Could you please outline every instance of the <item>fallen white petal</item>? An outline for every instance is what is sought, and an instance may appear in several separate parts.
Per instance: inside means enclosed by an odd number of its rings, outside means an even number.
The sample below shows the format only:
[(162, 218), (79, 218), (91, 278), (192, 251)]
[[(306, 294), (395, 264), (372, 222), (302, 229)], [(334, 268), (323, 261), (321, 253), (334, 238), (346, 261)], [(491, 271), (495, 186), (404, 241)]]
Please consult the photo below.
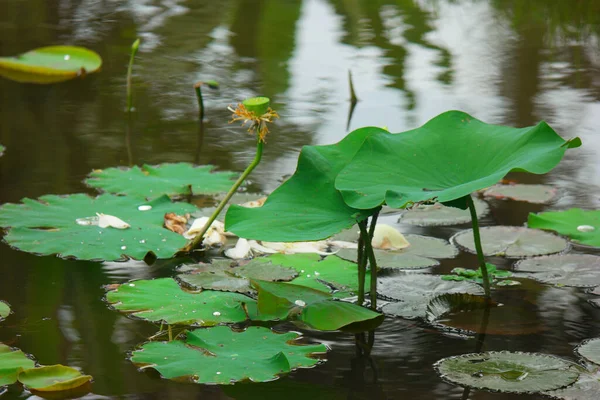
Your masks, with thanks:
[(249, 243), (253, 252), (265, 254), (274, 254), (279, 252), (277, 251), (263, 246), (256, 241), (254, 240), (250, 240)]
[(207, 247), (215, 247), (224, 245), (226, 241), (226, 236), (216, 230), (211, 228), (212, 229), (209, 229), (204, 237), (203, 241), (203, 245)]
[(395, 228), (391, 226), (384, 224), (376, 224), (375, 230), (372, 241), (372, 246), (375, 248), (387, 250), (399, 250), (410, 246), (410, 244), (402, 234)]
[(359, 245), (355, 242), (342, 241), (334, 240), (328, 240), (327, 242), (330, 246), (342, 249), (357, 249)]
[(130, 225), (117, 217), (101, 213), (96, 213), (98, 217), (98, 227), (103, 228), (112, 227), (118, 229), (125, 229), (130, 228)]
[(328, 255), (336, 253), (334, 252), (327, 252), (329, 245), (326, 241), (315, 241), (313, 242), (262, 242), (262, 246), (276, 251), (277, 252), (285, 254), (306, 253), (315, 253), (321, 255)]
[(246, 259), (252, 257), (252, 251), (249, 241), (241, 237), (236, 243), (235, 247), (229, 249), (224, 252), (225, 256), (232, 259)]
[[(189, 230), (184, 232), (183, 236), (187, 239), (192, 239), (201, 232), (205, 225), (208, 221), (210, 217), (201, 217), (194, 220)], [(215, 220), (211, 225), (205, 235), (208, 236), (212, 233), (211, 230), (215, 230), (219, 233), (223, 235), (224, 233), (224, 225), (222, 222)]]

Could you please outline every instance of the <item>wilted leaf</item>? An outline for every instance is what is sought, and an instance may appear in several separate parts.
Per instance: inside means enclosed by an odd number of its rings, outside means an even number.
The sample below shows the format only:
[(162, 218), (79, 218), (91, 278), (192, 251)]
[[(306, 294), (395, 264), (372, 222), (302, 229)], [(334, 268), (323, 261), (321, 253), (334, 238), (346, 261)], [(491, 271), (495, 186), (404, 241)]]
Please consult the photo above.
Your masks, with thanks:
[[(440, 226), (470, 223), (471, 219), (469, 210), (462, 210), (455, 207), (445, 206), (439, 202), (434, 204), (420, 204), (403, 212), (400, 217), (399, 222), (419, 226)], [(473, 200), (478, 218), (481, 218), (489, 213), (489, 207), (485, 201), (474, 198)]]
[(507, 185), (503, 184), (499, 184), (491, 187), (482, 192), (483, 196), (498, 199), (506, 199), (519, 201), (523, 201), (536, 204), (545, 204), (553, 200), (557, 194), (557, 189), (547, 185), (527, 184), (511, 184)]

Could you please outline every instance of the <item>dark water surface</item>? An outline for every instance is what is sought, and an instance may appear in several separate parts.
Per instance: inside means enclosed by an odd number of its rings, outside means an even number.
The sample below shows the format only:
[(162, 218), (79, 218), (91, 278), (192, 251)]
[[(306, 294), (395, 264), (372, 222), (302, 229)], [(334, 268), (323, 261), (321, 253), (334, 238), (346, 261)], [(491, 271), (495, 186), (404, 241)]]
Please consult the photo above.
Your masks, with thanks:
[[(529, 211), (574, 207), (598, 208), (600, 199), (600, 1), (522, 0), (461, 1), (375, 0), (126, 0), (0, 0), (0, 55), (14, 55), (36, 47), (55, 44), (87, 45), (104, 58), (102, 72), (80, 80), (45, 86), (19, 84), (0, 78), (0, 143), (8, 148), (0, 163), (0, 204), (45, 194), (92, 193), (81, 182), (92, 169), (123, 165), (182, 161), (214, 164), (225, 170), (242, 171), (254, 155), (253, 138), (229, 122), (227, 105), (253, 95), (269, 95), (281, 116), (269, 137), (262, 163), (252, 176), (252, 190), (269, 192), (293, 171), (301, 145), (334, 143), (345, 135), (349, 103), (346, 71), (352, 69), (359, 101), (349, 127), (386, 126), (393, 132), (414, 128), (446, 109), (461, 109), (487, 122), (523, 126), (546, 120), (565, 138), (580, 136), (585, 146), (569, 153), (557, 169), (547, 176), (516, 176), (523, 182), (553, 184), (561, 189), (561, 199), (546, 207), (496, 200), (483, 224), (523, 225)], [(127, 359), (128, 352), (157, 330), (152, 324), (132, 320), (106, 308), (101, 285), (133, 279), (172, 275), (176, 262), (161, 262), (150, 267), (60, 260), (54, 257), (40, 257), (13, 250), (4, 244), (0, 246), (0, 298), (9, 301), (15, 312), (0, 326), (0, 341), (32, 353), (41, 364), (61, 363), (75, 366), (94, 376), (93, 392), (88, 399), (461, 399), (463, 389), (443, 382), (431, 367), (440, 358), (474, 351), (475, 341), (446, 336), (422, 323), (389, 318), (377, 331), (373, 358), (377, 366), (377, 381), (371, 368), (356, 359), (352, 335), (308, 332), (308, 337), (331, 345), (327, 363), (269, 384), (220, 387), (173, 383), (148, 372), (139, 372)], [(489, 350), (532, 351), (552, 354), (574, 360), (573, 349), (582, 339), (600, 336), (600, 312), (585, 301), (590, 297), (581, 290), (538, 286), (527, 295), (541, 328), (539, 333), (514, 336), (489, 335), (484, 346)], [(143, 41), (135, 67), (135, 112), (128, 141), (125, 113), (125, 79), (129, 48), (137, 36)], [(204, 91), (208, 120), (201, 138), (197, 121), (197, 107), (192, 85), (196, 80), (216, 79), (223, 86), (219, 92)], [(443, 261), (433, 272), (445, 272), (456, 266), (475, 266), (475, 256), (462, 254), (455, 259)], [(469, 399), (536, 399), (540, 396), (497, 394), (474, 391)], [(445, 239), (467, 226), (416, 231)], [(13, 384), (3, 399), (27, 398)], [(531, 318), (531, 309), (524, 310), (523, 318)], [(507, 268), (511, 261), (495, 260)]]

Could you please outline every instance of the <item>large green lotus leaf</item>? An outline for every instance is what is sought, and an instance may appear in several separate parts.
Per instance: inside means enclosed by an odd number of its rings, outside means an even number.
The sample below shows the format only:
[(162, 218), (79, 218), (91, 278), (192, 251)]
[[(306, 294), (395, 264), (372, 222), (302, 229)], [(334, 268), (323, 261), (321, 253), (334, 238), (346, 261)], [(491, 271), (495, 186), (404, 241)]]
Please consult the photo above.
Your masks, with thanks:
[[(84, 194), (74, 194), (66, 196), (46, 195), (37, 200), (23, 199), (21, 204), (5, 204), (0, 207), (0, 226), (11, 228), (4, 239), (9, 244), (23, 251), (44, 255), (56, 254), (66, 258), (71, 257), (88, 260), (118, 260), (127, 257), (142, 260), (150, 251), (159, 258), (170, 258), (188, 242), (180, 235), (163, 228), (164, 214), (170, 212), (184, 214), (195, 210), (194, 206), (183, 203), (172, 203), (168, 197), (164, 196), (148, 202), (133, 197), (104, 194), (94, 198)], [(96, 212), (118, 217), (130, 225), (129, 229), (101, 228), (95, 225), (81, 225), (77, 220), (96, 216)], [(143, 205), (150, 206), (150, 210), (141, 211), (137, 208)]]
[(309, 305), (331, 299), (332, 295), (328, 293), (308, 287), (294, 284), (288, 284), (256, 280), (251, 283), (258, 291), (258, 310), (260, 314), (274, 315), (281, 319), (286, 319), (294, 309), (298, 310)]
[[(442, 226), (468, 223), (472, 222), (469, 210), (464, 210), (454, 207), (446, 206), (440, 203), (433, 204), (420, 204), (407, 210), (401, 214), (399, 222), (419, 226)], [(483, 217), (489, 213), (489, 207), (485, 201), (474, 198), (473, 200), (478, 218)]]
[(545, 283), (564, 286), (588, 288), (600, 285), (600, 257), (587, 254), (566, 254), (564, 255), (559, 255), (540, 257), (522, 260), (514, 265), (515, 271), (532, 273), (527, 276), (538, 281)]
[(334, 180), (339, 171), (349, 162), (367, 138), (385, 131), (379, 128), (370, 127), (358, 129), (352, 132), (337, 144), (322, 146), (305, 146), (300, 153), (297, 169), (293, 176), (284, 183), (270, 195), (263, 206), (259, 208), (248, 208), (232, 205), (226, 215), (225, 222), (227, 230), (245, 238), (274, 242), (308, 241), (324, 239), (342, 230), (350, 227), (371, 214), (369, 210), (363, 211), (350, 207), (344, 202), (340, 194), (334, 187)]
[(536, 393), (563, 388), (575, 382), (579, 375), (579, 368), (574, 364), (553, 356), (536, 353), (508, 352), (492, 352), (468, 354), (446, 358), (438, 361), (434, 366), (443, 379), (462, 386), (494, 391), (512, 393)]
[(103, 170), (92, 171), (85, 183), (90, 186), (114, 194), (129, 195), (152, 199), (164, 195), (174, 196), (198, 194), (214, 194), (228, 191), (233, 183), (232, 179), (237, 175), (232, 172), (212, 172), (215, 167), (211, 165), (197, 166), (187, 163), (172, 163), (154, 166), (144, 165), (140, 168), (136, 166), (129, 168), (110, 168)]
[(380, 325), (384, 319), (384, 315), (375, 312), (371, 310), (352, 303), (342, 301), (328, 300), (309, 305), (303, 308), (300, 318), (301, 321), (314, 328), (323, 331), (329, 331), (342, 330), (354, 324), (358, 324), (373, 320), (373, 325), (368, 329), (373, 329)]
[[(260, 262), (270, 265), (277, 265), (294, 268), (300, 275), (292, 281), (293, 284), (300, 285), (316, 289), (322, 291), (333, 292), (334, 297), (342, 298), (352, 296), (358, 289), (358, 268), (356, 264), (342, 259), (336, 256), (329, 256), (323, 259), (317, 254), (308, 253), (306, 254), (274, 254), (267, 257), (256, 258), (253, 262), (259, 263)], [(366, 273), (366, 284), (368, 287), (370, 280), (370, 272)]]
[(600, 338), (595, 338), (593, 339), (588, 339), (583, 342), (576, 348), (575, 352), (581, 357), (595, 364), (600, 365)]
[[(537, 230), (522, 227), (504, 226), (493, 226), (491, 227), (485, 227), (480, 229), (481, 241), (484, 255), (489, 256), (524, 257), (528, 257), (558, 253), (566, 250), (569, 246), (568, 242), (562, 238), (555, 235)], [(458, 233), (450, 239), (454, 243), (472, 253), (476, 253), (474, 242), (472, 228)]]
[(0, 300), (0, 321), (1, 321), (7, 317), (10, 314), (11, 310), (9, 305), (7, 302)]
[(35, 365), (34, 361), (30, 359), (20, 350), (14, 350), (0, 342), (0, 387), (14, 383), (17, 381), (17, 376), (20, 370), (23, 369), (33, 368)]
[(591, 211), (574, 208), (564, 211), (545, 212), (536, 214), (529, 214), (527, 225), (531, 228), (549, 230), (557, 232), (568, 237), (577, 243), (596, 247), (600, 247), (600, 210), (595, 210)]
[(577, 138), (567, 142), (543, 121), (534, 127), (518, 128), (486, 124), (461, 111), (448, 111), (434, 118), (419, 128), (398, 134), (381, 131), (369, 136), (349, 164), (339, 172), (334, 184), (349, 206), (360, 209), (371, 209), (385, 203), (392, 208), (402, 208), (409, 204), (435, 199), (439, 202), (448, 202), (462, 198), (476, 191), (493, 185), (511, 171), (525, 171), (537, 174), (547, 173), (558, 164), (567, 148), (580, 146), (581, 141)]
[[(400, 269), (417, 269), (430, 267), (440, 264), (435, 258), (454, 258), (458, 253), (456, 247), (452, 245), (445, 240), (436, 238), (417, 235), (409, 234), (404, 236), (411, 245), (401, 250), (390, 250), (374, 249), (377, 264), (379, 268)], [(356, 262), (357, 252), (355, 249), (342, 249), (335, 254), (344, 259)]]
[(69, 46), (49, 46), (32, 50), (14, 57), (0, 57), (0, 75), (19, 82), (42, 83), (51, 83), (64, 81), (98, 71), (102, 64), (102, 58), (96, 53), (83, 47)]
[(581, 373), (577, 381), (572, 385), (566, 388), (544, 393), (546, 395), (554, 399), (571, 400), (597, 400), (600, 392), (600, 373), (596, 372), (597, 373)]
[(483, 289), (478, 285), (472, 282), (466, 281), (448, 281), (442, 280), (440, 276), (420, 274), (398, 274), (390, 277), (381, 278), (378, 282), (378, 293), (383, 299), (393, 301), (383, 306), (382, 310), (384, 313), (409, 319), (422, 318), (426, 318), (427, 306), (431, 300), (443, 294), (450, 293), (464, 293), (478, 295), (483, 295)]
[(196, 293), (185, 292), (171, 277), (151, 280), (141, 280), (125, 283), (107, 292), (106, 299), (116, 310), (127, 313), (139, 318), (153, 322), (165, 322), (169, 324), (179, 324), (205, 326), (210, 326), (225, 323), (233, 323), (246, 321), (248, 316), (252, 319), (259, 319), (256, 309), (256, 301), (242, 294), (217, 291), (204, 291)]
[(56, 392), (74, 389), (90, 381), (93, 377), (89, 375), (84, 375), (77, 369), (61, 365), (54, 365), (50, 366), (44, 366), (36, 368), (26, 369), (22, 371), (18, 374), (18, 380), (29, 389), (33, 389), (42, 392)]
[(548, 185), (530, 184), (511, 184), (507, 185), (503, 184), (499, 184), (491, 187), (482, 192), (483, 196), (502, 200), (506, 199), (519, 201), (523, 201), (536, 204), (544, 204), (553, 200), (557, 194), (557, 189)]
[(177, 340), (169, 342), (150, 342), (143, 345), (140, 350), (133, 351), (131, 361), (142, 368), (155, 368), (164, 378), (189, 381), (205, 384), (230, 384), (244, 380), (250, 380), (254, 382), (264, 382), (274, 380), (279, 376), (299, 368), (311, 367), (320, 362), (314, 355), (327, 353), (327, 347), (321, 344), (299, 345), (293, 343), (300, 338), (297, 333), (278, 334), (264, 327), (252, 326), (241, 332), (235, 332), (224, 326), (205, 329), (198, 329), (187, 333), (185, 341)]

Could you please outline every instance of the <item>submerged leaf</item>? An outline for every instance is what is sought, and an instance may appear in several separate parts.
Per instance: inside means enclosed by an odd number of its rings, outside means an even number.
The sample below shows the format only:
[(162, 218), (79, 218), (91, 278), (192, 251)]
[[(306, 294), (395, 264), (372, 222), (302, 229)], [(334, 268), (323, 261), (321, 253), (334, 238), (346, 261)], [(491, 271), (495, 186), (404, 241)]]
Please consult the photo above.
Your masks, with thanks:
[[(470, 223), (471, 219), (469, 210), (464, 210), (454, 207), (446, 206), (440, 203), (433, 204), (419, 204), (403, 212), (400, 217), (399, 222), (419, 226), (440, 226)], [(473, 197), (473, 200), (478, 218), (481, 218), (489, 213), (489, 207), (486, 202)]]
[(579, 375), (578, 367), (574, 364), (553, 356), (536, 353), (508, 352), (492, 352), (468, 354), (441, 359), (433, 366), (442, 378), (458, 385), (486, 390), (510, 393), (537, 393), (561, 388), (570, 385), (576, 381)]
[[(569, 246), (567, 241), (555, 235), (537, 230), (520, 227), (504, 226), (494, 226), (490, 227), (485, 227), (480, 229), (482, 248), (485, 256), (528, 257), (558, 253), (566, 250)], [(458, 233), (451, 238), (451, 241), (472, 253), (476, 253), (474, 242), (472, 228)]]
[(152, 199), (165, 195), (172, 196), (207, 194), (214, 194), (228, 191), (233, 183), (232, 179), (237, 175), (232, 172), (214, 172), (215, 167), (211, 165), (195, 166), (188, 163), (168, 163), (154, 166), (146, 165), (140, 167), (136, 166), (129, 168), (110, 168), (103, 170), (93, 171), (85, 181), (86, 185), (114, 194), (137, 196)]
[(0, 343), (0, 387), (14, 383), (17, 381), (17, 375), (22, 369), (33, 368), (35, 365), (34, 361), (30, 359), (21, 351), (12, 349), (4, 344)]
[[(5, 204), (0, 207), (0, 227), (11, 227), (4, 239), (11, 245), (23, 251), (45, 255), (56, 254), (66, 258), (71, 257), (87, 260), (121, 260), (125, 258), (143, 259), (149, 252), (160, 258), (170, 258), (187, 242), (182, 236), (163, 228), (163, 215), (168, 212), (184, 213), (193, 211), (196, 207), (182, 203), (173, 203), (165, 196), (148, 203), (133, 197), (104, 194), (94, 198), (81, 194), (64, 196), (46, 195), (37, 200), (23, 199), (21, 204)], [(96, 214), (103, 213), (109, 215), (118, 215), (134, 228), (126, 229), (101, 228), (93, 225), (83, 225), (76, 219)], [(141, 205), (151, 205), (151, 210), (140, 210)]]
[(61, 365), (53, 365), (51, 366), (45, 366), (23, 370), (18, 375), (18, 380), (29, 389), (33, 389), (42, 392), (56, 392), (70, 390), (78, 387), (90, 381), (93, 377), (89, 375), (84, 375), (77, 369)]
[(1, 321), (7, 317), (11, 312), (11, 310), (9, 305), (7, 302), (0, 300), (0, 321)]
[(530, 213), (527, 223), (529, 227), (537, 229), (551, 230), (563, 235), (568, 236), (573, 242), (596, 247), (600, 247), (600, 210), (593, 210), (591, 211), (575, 208), (563, 211), (545, 212), (536, 214)]
[(168, 342), (148, 342), (132, 353), (131, 361), (139, 367), (156, 369), (166, 379), (187, 380), (195, 383), (228, 385), (243, 380), (250, 380), (254, 382), (264, 382), (272, 380), (283, 374), (288, 373), (298, 368), (312, 367), (320, 362), (314, 355), (327, 353), (327, 347), (321, 344), (299, 345), (294, 343), (301, 337), (296, 333), (277, 334), (264, 327), (252, 326), (241, 332), (235, 332), (224, 326), (205, 329), (198, 329), (187, 333), (185, 341), (179, 340)]
[(557, 189), (547, 185), (525, 184), (513, 184), (507, 185), (503, 184), (499, 184), (491, 187), (482, 192), (483, 196), (499, 199), (506, 199), (520, 201), (524, 201), (536, 204), (545, 204), (554, 199), (557, 194)]
[(543, 283), (573, 287), (591, 287), (600, 286), (600, 257), (587, 254), (567, 254), (563, 255), (558, 255), (532, 258), (520, 261), (513, 266), (515, 271), (531, 273), (527, 276)]
[(382, 130), (368, 137), (348, 165), (341, 169), (335, 180), (335, 186), (341, 193), (347, 205), (360, 209), (371, 209), (385, 203), (392, 208), (403, 208), (410, 204), (435, 200), (443, 203), (460, 199), (476, 191), (495, 184), (508, 173), (515, 170), (541, 174), (548, 172), (558, 164), (567, 149), (581, 145), (579, 138), (566, 142), (544, 122), (532, 127), (516, 128), (487, 124), (461, 111), (448, 111), (437, 116), (419, 128), (399, 134), (392, 134)]

